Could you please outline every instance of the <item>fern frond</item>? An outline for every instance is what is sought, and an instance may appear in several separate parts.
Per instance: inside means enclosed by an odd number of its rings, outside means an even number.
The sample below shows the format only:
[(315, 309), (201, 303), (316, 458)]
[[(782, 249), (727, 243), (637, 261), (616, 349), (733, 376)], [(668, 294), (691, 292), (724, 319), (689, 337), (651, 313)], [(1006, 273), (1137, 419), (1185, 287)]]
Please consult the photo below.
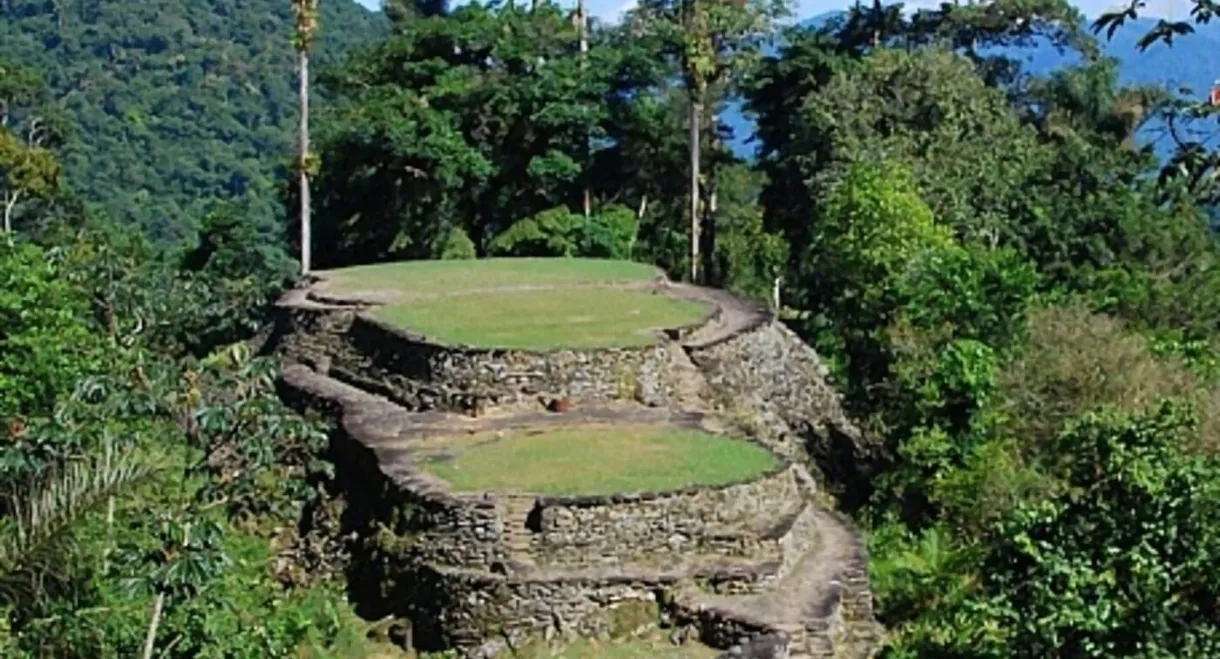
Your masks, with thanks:
[(151, 468), (132, 453), (117, 457), (110, 445), (101, 457), (69, 464), (66, 468), (30, 488), (27, 497), (14, 498), (9, 525), (0, 532), (0, 604), (9, 604), (21, 608), (33, 605), (54, 586), (66, 584), (72, 575), (64, 573), (71, 563), (62, 559), (74, 524), (123, 489), (138, 482), (150, 473)]

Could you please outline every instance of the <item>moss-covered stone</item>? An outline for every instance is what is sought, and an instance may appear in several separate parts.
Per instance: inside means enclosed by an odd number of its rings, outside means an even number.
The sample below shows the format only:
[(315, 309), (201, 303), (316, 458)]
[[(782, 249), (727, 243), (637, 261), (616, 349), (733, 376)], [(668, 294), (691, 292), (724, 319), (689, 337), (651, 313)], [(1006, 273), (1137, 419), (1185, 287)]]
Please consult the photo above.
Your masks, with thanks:
[(609, 635), (610, 639), (620, 639), (636, 635), (657, 625), (660, 615), (660, 609), (657, 601), (636, 601), (622, 603), (611, 609)]

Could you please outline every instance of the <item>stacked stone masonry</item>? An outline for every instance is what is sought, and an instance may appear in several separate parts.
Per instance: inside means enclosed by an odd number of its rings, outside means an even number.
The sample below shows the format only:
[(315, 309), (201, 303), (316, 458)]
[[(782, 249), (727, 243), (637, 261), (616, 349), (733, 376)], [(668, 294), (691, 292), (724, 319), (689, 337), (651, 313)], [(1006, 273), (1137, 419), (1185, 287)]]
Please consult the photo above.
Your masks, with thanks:
[(663, 346), (599, 350), (562, 350), (547, 352), (483, 349), (437, 345), (350, 308), (331, 309), (311, 307), (286, 311), (287, 326), (278, 348), (286, 357), (310, 365), (337, 378), (382, 395), (412, 410), (439, 410), (463, 411), (479, 405), (510, 404), (530, 400), (540, 395), (590, 400), (633, 398), (647, 405), (662, 405), (666, 399), (664, 384), (668, 360)]
[[(378, 532), (371, 538), (388, 584), (409, 584), (386, 595), (393, 612), (411, 618), (421, 649), (457, 648), (466, 657), (487, 656), (540, 636), (611, 635), (633, 618), (623, 612), (655, 611), (671, 625), (743, 657), (867, 657), (878, 647), (864, 548), (847, 522), (814, 504), (815, 482), (799, 459), (801, 432), (852, 431), (815, 353), (764, 313), (726, 317), (723, 292), (699, 292), (717, 305), (706, 329), (686, 328), (665, 334), (656, 346), (634, 349), (539, 352), (491, 350), (438, 345), (372, 319), (361, 305), (321, 302), (298, 290), (281, 302), (281, 319), (267, 347), (285, 357), (284, 395), (300, 405), (326, 410), (341, 421), (331, 449), (353, 497), (367, 500)], [(512, 493), (458, 494), (419, 469), (411, 440), (478, 426), (479, 422), (453, 413), (484, 405), (521, 405), (541, 396), (570, 396), (592, 411), (600, 405), (633, 404), (632, 418), (668, 423), (715, 425), (714, 417), (745, 415), (754, 419), (753, 434), (782, 459), (778, 468), (744, 482), (678, 491), (594, 497), (540, 497)], [(673, 392), (690, 386), (674, 380), (673, 345), (693, 361), (710, 396), (697, 411), (679, 409)], [(805, 584), (812, 564), (825, 579)], [(729, 411), (711, 397), (738, 401)], [(546, 422), (524, 414), (522, 425)]]

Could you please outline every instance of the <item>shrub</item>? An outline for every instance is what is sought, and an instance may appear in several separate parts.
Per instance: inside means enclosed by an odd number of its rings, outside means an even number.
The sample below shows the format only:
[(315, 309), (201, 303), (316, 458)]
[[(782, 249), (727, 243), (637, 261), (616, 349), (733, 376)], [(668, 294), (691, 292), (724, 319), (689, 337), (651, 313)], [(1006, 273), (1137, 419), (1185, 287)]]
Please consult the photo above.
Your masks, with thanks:
[(608, 206), (587, 219), (570, 211), (565, 207), (556, 207), (517, 222), (495, 237), (489, 247), (489, 254), (508, 256), (546, 256), (620, 258), (628, 258), (631, 253), (637, 226), (636, 215), (628, 208), (616, 204)]
[(476, 246), (465, 231), (461, 227), (453, 226), (440, 242), (438, 253), (439, 258), (443, 260), (467, 260), (477, 258)]
[(1029, 320), (1030, 342), (1025, 352), (1003, 372), (1000, 383), (1000, 408), (1006, 418), (1006, 430), (1029, 444), (1042, 445), (1055, 435), (1067, 420), (1103, 406), (1111, 406), (1127, 413), (1146, 412), (1168, 397), (1179, 397), (1194, 402), (1200, 415), (1200, 440), (1212, 448), (1220, 439), (1220, 392), (1207, 387), (1180, 359), (1170, 356), (1157, 357), (1146, 338), (1126, 331), (1121, 322), (1113, 317), (1091, 313), (1081, 306), (1057, 306), (1032, 311)]
[(78, 379), (104, 371), (109, 347), (103, 330), (91, 318), (90, 300), (82, 291), (72, 286), (62, 271), (44, 251), (34, 246), (0, 241), (0, 419), (49, 412), (58, 398), (71, 392)]

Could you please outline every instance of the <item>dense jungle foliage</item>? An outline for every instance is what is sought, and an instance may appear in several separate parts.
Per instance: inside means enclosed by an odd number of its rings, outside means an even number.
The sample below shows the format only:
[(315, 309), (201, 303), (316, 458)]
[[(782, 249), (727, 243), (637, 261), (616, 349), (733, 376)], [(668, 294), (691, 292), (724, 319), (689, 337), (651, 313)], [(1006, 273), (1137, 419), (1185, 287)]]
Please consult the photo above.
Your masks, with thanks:
[[(289, 2), (220, 0), (149, 0), (132, 4), (100, 0), (5, 0), (0, 3), (0, 58), (38, 71), (56, 112), (53, 138), (62, 142), (61, 161), (78, 200), (126, 225), (140, 226), (157, 243), (176, 243), (190, 239), (215, 198), (247, 201), (247, 216), (262, 222), (283, 221), (277, 192), (290, 164), (297, 110), (292, 35), (292, 7)], [(320, 4), (323, 23), (314, 58), (323, 65), (385, 33), (384, 18), (347, 0)]]
[[(322, 3), (312, 169), (315, 259), (319, 268), (401, 258), (475, 258), (494, 254), (634, 257), (684, 279), (696, 258), (699, 281), (767, 300), (779, 279), (783, 318), (824, 354), (869, 440), (834, 488), (867, 533), (888, 658), (1212, 658), (1220, 654), (1220, 272), (1215, 227), (1217, 152), (1184, 137), (1164, 163), (1134, 137), (1147, 122), (1215, 127), (1220, 112), (1169, 88), (1120, 86), (1116, 62), (1096, 54), (1110, 27), (1189, 44), (1190, 24), (1098, 22), (1099, 34), (1061, 0), (1002, 0), (904, 15), (894, 7), (856, 10), (819, 28), (778, 29), (785, 7), (759, 0), (694, 5), (646, 0), (618, 26), (592, 22), (584, 55), (578, 21), (555, 4), (464, 6), (394, 0), (376, 16), (345, 2)], [(345, 547), (328, 520), (326, 427), (288, 411), (275, 395), (276, 366), (245, 343), (267, 325), (268, 303), (296, 277), (292, 5), (223, 1), (120, 4), (98, 0), (0, 0), (0, 182), (6, 222), (0, 248), (0, 522), (0, 655), (18, 657), (360, 657), (377, 650), (345, 600), (339, 567)], [(1083, 62), (1042, 77), (1024, 74), (1007, 56), (1031, 41), (1057, 43)], [(734, 98), (757, 120), (758, 160), (742, 161), (719, 117)], [(691, 118), (698, 118), (701, 166), (695, 218), (689, 200)], [(1213, 5), (1199, 0), (1190, 21), (1209, 21)]]

